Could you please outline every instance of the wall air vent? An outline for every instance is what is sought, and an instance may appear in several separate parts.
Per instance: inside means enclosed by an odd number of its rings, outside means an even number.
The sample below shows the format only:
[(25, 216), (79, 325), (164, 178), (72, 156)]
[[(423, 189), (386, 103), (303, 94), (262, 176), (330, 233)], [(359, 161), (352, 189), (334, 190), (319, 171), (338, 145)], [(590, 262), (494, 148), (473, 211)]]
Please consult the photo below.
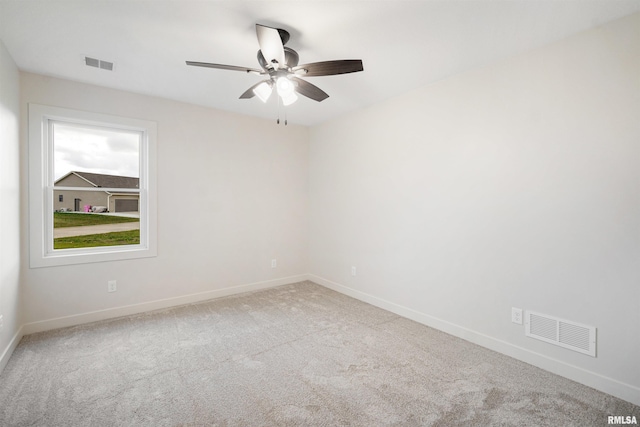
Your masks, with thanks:
[(540, 340), (595, 357), (596, 357), (596, 328), (561, 319), (551, 316), (530, 311), (526, 311), (525, 318), (526, 336)]
[(111, 62), (100, 60), (95, 58), (87, 57), (85, 55), (85, 64), (92, 67), (99, 68), (104, 70), (113, 71), (113, 66), (114, 66), (113, 62)]
[(94, 67), (99, 68), (99, 63), (101, 62), (97, 59), (88, 57), (85, 57), (85, 62), (87, 66), (91, 66)]

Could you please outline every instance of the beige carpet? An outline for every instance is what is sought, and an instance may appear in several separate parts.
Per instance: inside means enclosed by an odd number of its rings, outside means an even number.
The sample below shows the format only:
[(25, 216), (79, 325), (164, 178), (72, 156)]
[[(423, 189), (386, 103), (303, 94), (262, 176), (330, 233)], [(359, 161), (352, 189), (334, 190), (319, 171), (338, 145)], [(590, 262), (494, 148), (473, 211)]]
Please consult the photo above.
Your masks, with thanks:
[(308, 282), (295, 284), (171, 309), (25, 336), (0, 377), (0, 426), (428, 426), (606, 426), (608, 415), (634, 415), (640, 420), (639, 407)]

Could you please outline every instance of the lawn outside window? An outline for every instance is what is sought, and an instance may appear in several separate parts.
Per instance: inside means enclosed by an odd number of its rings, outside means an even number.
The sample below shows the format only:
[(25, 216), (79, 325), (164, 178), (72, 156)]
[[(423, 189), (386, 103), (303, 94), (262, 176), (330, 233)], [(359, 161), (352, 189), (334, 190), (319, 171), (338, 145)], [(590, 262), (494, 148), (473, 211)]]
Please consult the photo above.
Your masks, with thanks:
[(156, 122), (33, 104), (29, 104), (29, 192), (30, 268), (149, 257), (157, 256), (156, 231), (157, 206), (156, 197)]

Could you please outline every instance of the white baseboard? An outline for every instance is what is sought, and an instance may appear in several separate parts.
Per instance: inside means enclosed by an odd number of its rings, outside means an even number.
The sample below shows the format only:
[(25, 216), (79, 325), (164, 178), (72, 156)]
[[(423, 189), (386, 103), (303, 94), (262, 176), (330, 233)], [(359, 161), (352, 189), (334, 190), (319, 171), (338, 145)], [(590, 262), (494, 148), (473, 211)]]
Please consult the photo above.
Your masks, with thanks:
[(478, 332), (400, 305), (328, 280), (315, 275), (310, 274), (307, 279), (333, 290), (423, 324), (489, 349), (525, 362), (545, 370), (601, 391), (640, 406), (640, 388), (566, 363)]
[(8, 346), (4, 350), (0, 356), (0, 374), (1, 374), (18, 344), (24, 335), (23, 331), (23, 327), (20, 327), (13, 337)]
[(24, 335), (83, 324), (161, 309), (204, 301), (211, 299), (284, 285), (308, 280), (308, 274), (294, 276), (219, 289), (159, 300), (84, 313), (24, 324), (21, 329)]

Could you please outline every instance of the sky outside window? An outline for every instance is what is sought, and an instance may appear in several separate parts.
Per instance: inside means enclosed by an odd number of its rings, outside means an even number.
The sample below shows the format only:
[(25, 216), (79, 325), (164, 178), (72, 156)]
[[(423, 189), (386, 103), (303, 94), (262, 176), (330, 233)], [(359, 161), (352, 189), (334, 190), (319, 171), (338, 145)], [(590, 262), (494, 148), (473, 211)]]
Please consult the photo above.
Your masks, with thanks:
[(102, 174), (132, 177), (139, 177), (140, 132), (113, 129), (57, 122), (54, 126), (54, 180), (57, 180), (71, 171), (81, 171)]

